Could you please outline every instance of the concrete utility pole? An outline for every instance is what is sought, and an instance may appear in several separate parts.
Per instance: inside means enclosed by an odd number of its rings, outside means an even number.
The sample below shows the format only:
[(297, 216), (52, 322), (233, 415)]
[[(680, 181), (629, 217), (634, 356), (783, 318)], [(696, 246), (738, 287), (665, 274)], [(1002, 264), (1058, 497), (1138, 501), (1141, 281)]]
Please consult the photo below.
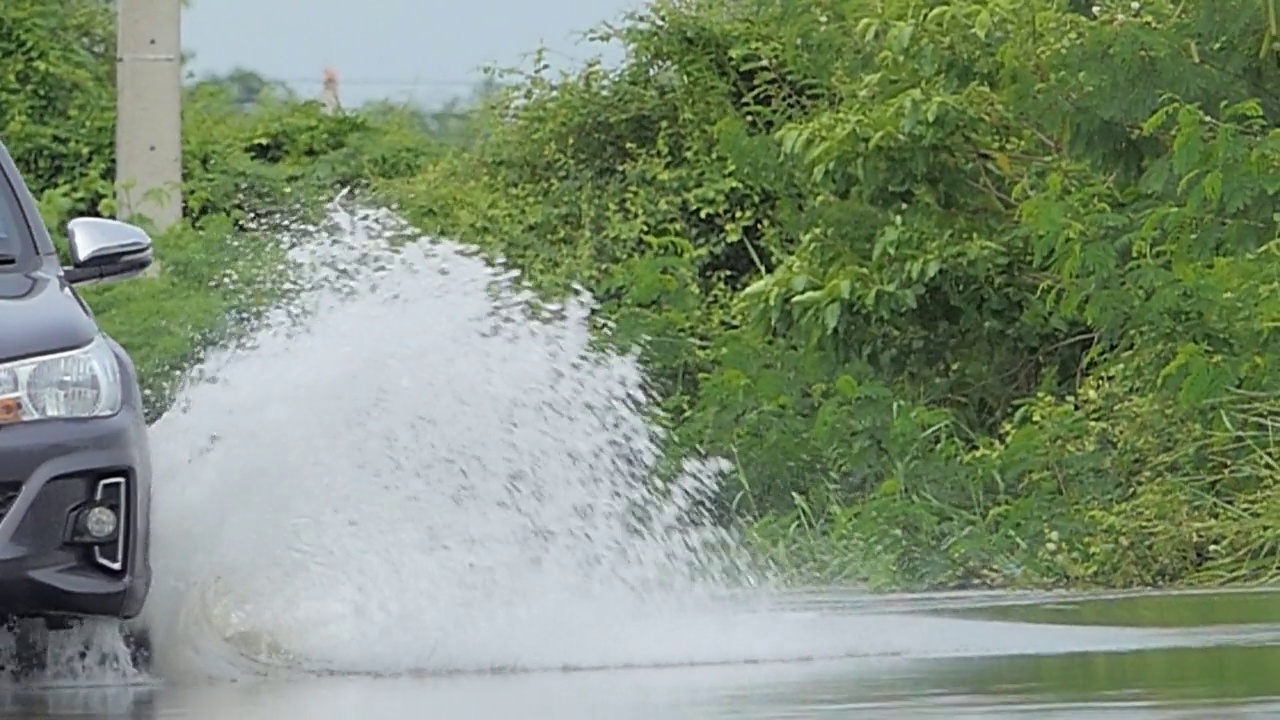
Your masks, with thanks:
[(342, 112), (342, 107), (339, 95), (339, 80), (337, 71), (331, 68), (325, 68), (323, 75), (321, 102), (327, 114), (336, 114)]
[(118, 209), (116, 218), (125, 220), (134, 215), (142, 215), (150, 219), (160, 231), (178, 222), (182, 216), (182, 123), (181, 0), (118, 0), (116, 172)]

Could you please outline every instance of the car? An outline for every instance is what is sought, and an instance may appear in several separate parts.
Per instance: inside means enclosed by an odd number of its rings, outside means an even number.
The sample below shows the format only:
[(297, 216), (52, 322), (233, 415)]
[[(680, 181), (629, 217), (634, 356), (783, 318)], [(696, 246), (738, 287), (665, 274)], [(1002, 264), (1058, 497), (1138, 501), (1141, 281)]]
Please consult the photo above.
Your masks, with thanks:
[(66, 226), (70, 262), (64, 266), (33, 197), (7, 148), (0, 142), (0, 619), (13, 635), (15, 651), (5, 670), (23, 677), (46, 670), (51, 632), (67, 629), (90, 617), (121, 621), (136, 662), (147, 652), (146, 633), (131, 625), (141, 614), (151, 586), (150, 545), (151, 459), (143, 401), (135, 365), (127, 352), (102, 330), (77, 288), (86, 284), (117, 281), (143, 274), (152, 264), (152, 240), (143, 228), (116, 220), (92, 217), (73, 218)]

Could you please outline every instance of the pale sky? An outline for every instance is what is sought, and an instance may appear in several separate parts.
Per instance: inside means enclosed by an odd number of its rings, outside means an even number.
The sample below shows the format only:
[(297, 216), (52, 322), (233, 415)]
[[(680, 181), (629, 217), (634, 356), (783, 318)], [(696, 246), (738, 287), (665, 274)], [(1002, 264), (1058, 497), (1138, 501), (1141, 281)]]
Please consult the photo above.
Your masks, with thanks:
[(198, 73), (227, 71), (238, 65), (290, 83), (298, 92), (319, 95), (321, 71), (330, 65), (340, 73), (342, 102), (349, 107), (374, 98), (410, 99), (430, 104), (469, 92), (485, 63), (529, 66), (521, 57), (543, 44), (556, 53), (550, 58), (555, 65), (574, 63), (599, 54), (616, 61), (618, 54), (580, 40), (578, 35), (602, 21), (616, 20), (627, 10), (639, 7), (644, 0), (192, 0), (183, 17), (183, 48), (196, 55), (190, 67)]

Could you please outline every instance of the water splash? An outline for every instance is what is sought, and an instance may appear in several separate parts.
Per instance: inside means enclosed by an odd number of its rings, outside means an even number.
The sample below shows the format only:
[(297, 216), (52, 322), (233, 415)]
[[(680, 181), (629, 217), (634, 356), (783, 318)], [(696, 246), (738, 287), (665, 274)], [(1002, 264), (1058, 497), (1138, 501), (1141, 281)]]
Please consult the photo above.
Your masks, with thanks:
[(650, 421), (644, 374), (634, 358), (594, 349), (587, 322), (591, 307), (584, 297), (558, 306), (540, 305), (511, 272), (480, 260), (470, 247), (419, 239), (390, 212), (350, 212), (334, 207), (328, 226), (287, 238), (297, 271), (287, 277), (291, 300), (244, 344), (208, 360), (175, 409), (154, 425), (153, 591), (145, 614), (156, 644), (157, 671), (166, 679), (302, 674), (399, 674), (690, 666), (877, 656), (1032, 651), (1158, 641), (1157, 633), (1041, 627), (986, 622), (830, 613), (796, 606), (752, 568), (730, 534), (707, 522), (698, 510), (730, 468), (714, 461), (686, 464), (672, 482), (655, 481), (662, 439)]
[(599, 663), (619, 654), (599, 647), (602, 634), (629, 633), (651, 644), (643, 617), (672, 627), (749, 574), (730, 537), (693, 511), (714, 488), (724, 467), (712, 462), (688, 466), (675, 482), (659, 486), (653, 478), (660, 440), (648, 420), (644, 378), (634, 359), (592, 349), (585, 301), (540, 307), (504, 269), (488, 265), (463, 246), (426, 240), (392, 248), (407, 229), (388, 213), (333, 213), (332, 226), (293, 245), (301, 291), (246, 346), (211, 357), (174, 409), (152, 427), (155, 467), (153, 562), (157, 578), (147, 610), (161, 672), (232, 674), (282, 667), (329, 672), (387, 672), (558, 667)]
[[(38, 684), (47, 687), (83, 687), (87, 685), (126, 685), (146, 683), (149, 679), (132, 665), (129, 652), (117, 621), (93, 619), (79, 623), (68, 629), (55, 631), (51, 637), (48, 668)], [(15, 639), (11, 632), (0, 632), (0, 666), (11, 667), (16, 658)], [(6, 672), (0, 675), (0, 687), (13, 685), (15, 680)], [(4, 698), (0, 694), (0, 706)]]

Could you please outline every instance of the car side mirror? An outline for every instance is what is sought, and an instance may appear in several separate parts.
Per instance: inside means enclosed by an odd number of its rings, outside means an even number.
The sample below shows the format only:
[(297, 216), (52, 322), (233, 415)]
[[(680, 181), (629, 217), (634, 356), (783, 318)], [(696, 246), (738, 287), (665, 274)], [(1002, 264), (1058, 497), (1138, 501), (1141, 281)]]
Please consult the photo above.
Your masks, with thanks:
[(64, 276), (70, 284), (81, 284), (117, 281), (137, 276), (150, 267), (153, 261), (153, 243), (147, 232), (138, 226), (111, 219), (87, 217), (74, 218), (66, 224), (72, 261), (72, 266), (64, 269)]

